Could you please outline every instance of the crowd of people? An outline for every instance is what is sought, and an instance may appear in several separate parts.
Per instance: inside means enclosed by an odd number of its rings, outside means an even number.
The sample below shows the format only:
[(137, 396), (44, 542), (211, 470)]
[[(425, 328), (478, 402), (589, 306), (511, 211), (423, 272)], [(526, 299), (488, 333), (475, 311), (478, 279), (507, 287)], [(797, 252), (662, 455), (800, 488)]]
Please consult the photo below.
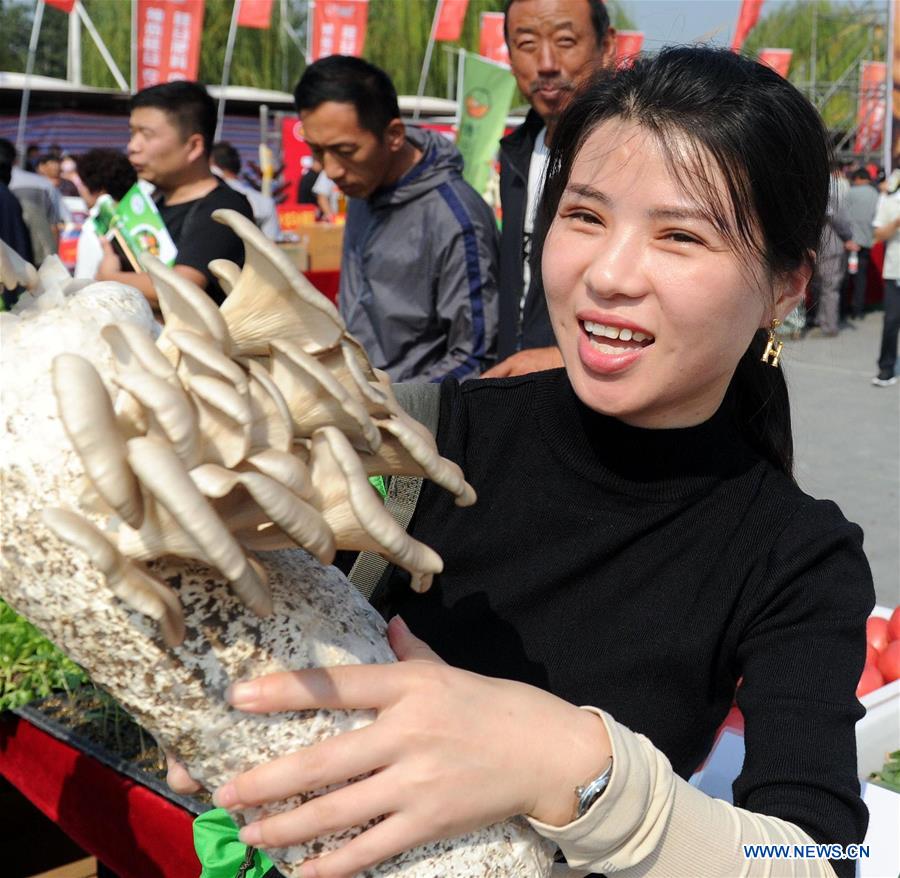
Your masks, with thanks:
[[(438, 383), (440, 452), (463, 466), (480, 502), (463, 511), (426, 485), (409, 530), (443, 555), (446, 569), (426, 595), (413, 594), (403, 573), (390, 567), (371, 599), (387, 618), (398, 665), (276, 675), (232, 689), (230, 698), (243, 711), (306, 710), (324, 706), (378, 709), (372, 726), (240, 776), (215, 793), (223, 807), (249, 806), (349, 780), (320, 801), (242, 828), (246, 843), (279, 848), (374, 820), (372, 828), (310, 867), (318, 878), (350, 875), (411, 846), (522, 813), (581, 870), (634, 875), (745, 875), (741, 843), (859, 843), (868, 822), (856, 774), (854, 726), (862, 711), (854, 694), (865, 654), (864, 626), (875, 599), (860, 532), (832, 503), (807, 497), (795, 483), (787, 388), (775, 354), (776, 330), (802, 307), (815, 274), (817, 327), (827, 337), (839, 331), (842, 276), (855, 263), (849, 316), (863, 315), (866, 270), (875, 241), (885, 241), (885, 324), (877, 384), (896, 382), (900, 265), (900, 190), (877, 195), (867, 169), (830, 173), (828, 135), (810, 102), (770, 68), (728, 51), (677, 47), (614, 71), (615, 33), (601, 0), (506, 0), (506, 32), (512, 70), (531, 109), (523, 124), (500, 143), (502, 233), (485, 201), (464, 181), (459, 150), (441, 135), (403, 123), (390, 76), (365, 60), (333, 55), (305, 68), (294, 99), (315, 164), (306, 196), (329, 198), (321, 174), (348, 200), (338, 300), (342, 316), (375, 365), (399, 382)], [(262, 210), (236, 180), (240, 165), (233, 149), (212, 143), (216, 109), (201, 84), (170, 83), (143, 90), (132, 100), (127, 158), (135, 176), (153, 185), (159, 210), (178, 248), (176, 269), (220, 302), (224, 294), (206, 265), (216, 257), (242, 263), (241, 242), (210, 213), (225, 206), (261, 221)], [(744, 715), (747, 753), (731, 806), (688, 785), (735, 698)], [(132, 180), (122, 163), (77, 160), (83, 187), (113, 196)], [(102, 236), (94, 277), (131, 284), (156, 303), (149, 277), (129, 270)], [(782, 861), (780, 874), (853, 875), (852, 861)], [(49, 213), (53, 198), (31, 181)], [(191, 787), (174, 769), (173, 785)]]

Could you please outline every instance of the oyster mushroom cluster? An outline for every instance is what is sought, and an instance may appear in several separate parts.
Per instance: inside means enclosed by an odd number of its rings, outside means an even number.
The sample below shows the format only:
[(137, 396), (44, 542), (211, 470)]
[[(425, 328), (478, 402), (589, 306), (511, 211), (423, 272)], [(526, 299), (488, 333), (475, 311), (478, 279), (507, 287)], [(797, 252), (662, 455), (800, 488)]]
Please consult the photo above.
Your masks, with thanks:
[[(424, 592), (443, 565), (439, 556), (395, 523), (368, 480), (371, 475), (411, 475), (427, 477), (454, 494), (459, 505), (472, 504), (476, 496), (458, 466), (440, 456), (431, 433), (401, 409), (385, 373), (373, 368), (360, 344), (349, 335), (337, 310), (248, 219), (234, 211), (220, 209), (213, 217), (231, 227), (243, 240), (246, 254), (243, 269), (223, 259), (210, 264), (228, 296), (220, 308), (197, 286), (153, 257), (146, 258), (166, 325), (156, 343), (135, 324), (109, 324), (100, 331), (114, 358), (113, 395), (89, 360), (70, 352), (53, 359), (53, 386), (64, 428), (83, 464), (87, 479), (81, 505), (107, 517), (103, 530), (78, 510), (45, 509), (44, 521), (56, 535), (89, 556), (119, 600), (156, 621), (167, 645), (179, 645), (186, 632), (178, 594), (145, 564), (164, 555), (198, 561), (220, 572), (243, 603), (260, 617), (273, 611), (265, 568), (255, 552), (300, 547), (327, 565), (338, 549), (376, 552), (410, 572), (412, 588)], [(9, 264), (3, 273), (31, 280), (26, 268)]]

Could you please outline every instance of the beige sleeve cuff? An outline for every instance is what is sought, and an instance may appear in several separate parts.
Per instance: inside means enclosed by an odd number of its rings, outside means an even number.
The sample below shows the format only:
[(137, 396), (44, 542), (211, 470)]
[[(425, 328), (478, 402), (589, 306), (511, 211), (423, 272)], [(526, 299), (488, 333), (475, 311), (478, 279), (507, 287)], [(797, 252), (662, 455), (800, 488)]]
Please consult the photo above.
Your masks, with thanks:
[(585, 707), (605, 722), (612, 746), (613, 770), (608, 788), (584, 816), (562, 827), (554, 827), (529, 818), (534, 830), (558, 844), (572, 868), (631, 878), (650, 876), (669, 878), (703, 875), (707, 878), (762, 878), (766, 876), (833, 878), (835, 873), (827, 859), (744, 859), (742, 844), (814, 845), (813, 839), (795, 825), (777, 818), (753, 813), (711, 797), (676, 776), (665, 756), (644, 736), (631, 731), (600, 710)]

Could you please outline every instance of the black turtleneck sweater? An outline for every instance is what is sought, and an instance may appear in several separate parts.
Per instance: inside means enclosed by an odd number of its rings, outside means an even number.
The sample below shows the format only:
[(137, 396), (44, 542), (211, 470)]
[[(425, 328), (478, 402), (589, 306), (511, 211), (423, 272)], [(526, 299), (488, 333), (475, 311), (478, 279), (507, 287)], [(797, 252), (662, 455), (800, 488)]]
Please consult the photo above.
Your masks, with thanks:
[[(411, 592), (406, 574), (396, 570), (372, 601), (387, 616), (397, 613), (449, 664), (542, 687), (571, 702), (596, 706), (654, 742), (684, 779), (701, 764), (743, 678), (737, 698), (745, 718), (746, 763), (734, 786), (735, 805), (795, 822), (819, 842), (848, 844), (863, 841), (868, 815), (857, 793), (854, 724), (863, 712), (853, 693), (864, 663), (866, 619), (875, 600), (860, 529), (846, 520), (832, 502), (814, 500), (743, 443), (726, 402), (708, 422), (686, 429), (642, 430), (590, 411), (578, 401), (562, 369), (513, 379), (443, 384), (438, 441), (441, 454), (460, 464), (480, 498), (474, 507), (458, 509), (447, 494), (426, 481), (409, 531), (441, 553), (446, 567), (425, 595)], [(853, 863), (835, 863), (839, 875), (853, 875)]]

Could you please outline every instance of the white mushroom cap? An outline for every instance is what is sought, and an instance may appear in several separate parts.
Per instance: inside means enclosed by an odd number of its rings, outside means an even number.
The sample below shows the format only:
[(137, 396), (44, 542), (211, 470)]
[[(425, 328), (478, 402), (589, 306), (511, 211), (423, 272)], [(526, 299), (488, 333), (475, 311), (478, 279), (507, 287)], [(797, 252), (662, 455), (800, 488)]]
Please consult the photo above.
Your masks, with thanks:
[(362, 403), (356, 398), (314, 357), (308, 354), (296, 343), (278, 339), (271, 344), (271, 369), (272, 377), (285, 399), (291, 414), (295, 436), (309, 437), (318, 428), (333, 425), (345, 433), (355, 445), (368, 451), (376, 450), (381, 440), (380, 433)]
[(261, 521), (246, 510), (246, 501), (237, 507), (241, 520), (221, 506), (216, 506), (239, 541), (242, 532), (249, 530), (251, 535), (259, 530), (259, 525), (272, 522), (293, 540), (288, 547), (298, 545), (306, 549), (323, 563), (331, 563), (335, 553), (334, 536), (319, 511), (273, 479), (259, 472), (234, 472), (208, 463), (191, 471), (190, 475), (202, 493), (211, 497), (224, 497), (241, 485), (264, 514)]
[(268, 448), (286, 452), (291, 449), (293, 437), (293, 426), (290, 412), (283, 396), (267, 371), (260, 363), (252, 358), (247, 358), (241, 362), (249, 371), (249, 379), (250, 403), (252, 418), (250, 441), (251, 450)]
[(216, 378), (200, 375), (190, 379), (187, 384), (199, 413), (199, 428), (203, 443), (203, 458), (230, 468), (238, 464), (249, 452), (253, 417), (250, 400), (240, 395), (231, 384)]
[(242, 397), (248, 395), (248, 385), (246, 373), (238, 364), (228, 357), (216, 343), (209, 338), (194, 332), (172, 329), (167, 334), (169, 339), (181, 353), (178, 369), (180, 377), (200, 375), (206, 375), (223, 379), (232, 385)]
[(230, 351), (231, 347), (226, 324), (215, 303), (202, 289), (155, 257), (145, 254), (142, 258), (143, 265), (153, 281), (166, 327), (159, 340), (160, 348), (168, 356), (168, 334), (173, 330), (182, 329), (209, 336), (222, 350)]
[(161, 352), (154, 341), (144, 329), (133, 323), (106, 324), (99, 332), (109, 346), (115, 358), (119, 372), (126, 371), (145, 371), (174, 385), (178, 383), (175, 369)]
[(193, 481), (182, 463), (171, 448), (150, 438), (137, 437), (128, 441), (128, 460), (142, 484), (169, 513), (202, 551), (204, 559), (216, 567), (230, 581), (241, 600), (254, 612), (263, 617), (272, 611), (271, 594), (226, 526), (210, 506)]
[(164, 437), (172, 444), (176, 453), (189, 468), (199, 463), (200, 437), (198, 433), (198, 415), (195, 406), (180, 385), (174, 386), (163, 379), (147, 372), (131, 371), (114, 376), (113, 381), (139, 403), (145, 413), (150, 416), (147, 420), (148, 434)]
[(208, 265), (209, 270), (216, 277), (226, 296), (230, 294), (239, 279), (241, 270), (237, 264), (224, 258), (220, 258), (211, 261)]
[(43, 513), (43, 521), (61, 539), (85, 553), (105, 577), (107, 584), (116, 596), (133, 609), (150, 617), (158, 623), (164, 640), (168, 646), (176, 646), (182, 642), (185, 632), (181, 605), (177, 596), (170, 588), (124, 557), (94, 525), (76, 513), (61, 509), (46, 509)]
[(424, 476), (456, 496), (456, 506), (469, 506), (475, 503), (477, 498), (474, 489), (465, 479), (460, 467), (439, 454), (433, 438), (419, 423), (407, 416), (375, 421), (386, 434), (376, 454), (361, 454), (361, 460), (368, 475), (403, 475)]
[(444, 569), (440, 557), (429, 547), (414, 539), (391, 516), (372, 487), (356, 453), (345, 436), (334, 427), (325, 427), (315, 432), (312, 437), (311, 472), (316, 504), (334, 533), (337, 547), (379, 553), (395, 564), (410, 572), (412, 589), (425, 592), (430, 586), (433, 575)]
[(242, 239), (245, 249), (245, 260), (240, 276), (221, 307), (221, 311), (236, 349), (242, 355), (267, 355), (270, 342), (276, 339), (289, 339), (308, 352), (316, 352), (334, 347), (339, 341), (345, 328), (344, 322), (330, 301), (310, 284), (276, 245), (268, 239), (250, 219), (233, 210), (216, 210), (212, 215), (214, 219), (227, 225)]
[(85, 467), (86, 474), (100, 497), (124, 520), (134, 527), (139, 527), (143, 516), (143, 503), (137, 480), (128, 463), (125, 441), (117, 429), (116, 418), (109, 395), (100, 377), (89, 361), (75, 354), (61, 354), (54, 359), (52, 369), (53, 386), (63, 425)]
[(6, 243), (0, 240), (0, 287), (11, 290), (20, 286), (24, 287), (30, 291), (34, 291), (38, 287), (39, 279), (37, 270)]

